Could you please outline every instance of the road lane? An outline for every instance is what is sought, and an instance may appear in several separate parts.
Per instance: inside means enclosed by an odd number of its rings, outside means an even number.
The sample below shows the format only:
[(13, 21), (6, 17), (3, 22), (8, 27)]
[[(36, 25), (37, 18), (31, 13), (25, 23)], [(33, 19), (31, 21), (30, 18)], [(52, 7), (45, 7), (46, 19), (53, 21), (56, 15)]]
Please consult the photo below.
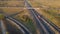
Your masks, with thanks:
[[(9, 20), (3, 19), (5, 20), (0, 20), (0, 26), (1, 30), (0, 31), (1, 33), (0, 34), (26, 34), (20, 30), (22, 29), (18, 29), (17, 26), (13, 26), (14, 24), (13, 23), (8, 21)], [(19, 25), (19, 27), (20, 27), (20, 26)]]
[[(27, 1), (25, 1), (27, 6), (26, 5), (27, 8), (30, 12), (34, 17), (34, 19), (35, 19), (37, 23), (37, 27), (38, 27), (41, 33), (42, 34), (46, 33), (47, 34), (48, 33), (49, 34), (44, 27), (36, 16), (34, 12), (33, 11), (35, 10), (29, 9), (28, 8), (31, 7), (30, 4), (29, 5)], [(41, 28), (40, 29), (40, 27), (41, 27)]]
[[(51, 25), (48, 21), (47, 21), (42, 17), (42, 15), (40, 15), (35, 11), (35, 13), (37, 17), (40, 21), (42, 21), (43, 26), (44, 25), (49, 31), (52, 31), (48, 29), (52, 29), (53, 32), (53, 29), (55, 30), (57, 30), (55, 29), (56, 27), (55, 26), (53, 27)], [(57, 32), (59, 32), (59, 28), (57, 27), (58, 30)], [(45, 26), (44, 24), (46, 24)], [(39, 17), (41, 17), (39, 18)], [(52, 29), (52, 28), (54, 28)], [(51, 22), (52, 23), (52, 22)], [(48, 27), (49, 26), (49, 27)], [(52, 28), (51, 27), (52, 27)], [(54, 27), (55, 27), (55, 28)], [(55, 32), (55, 31), (54, 32)]]
[(34, 13), (36, 13), (38, 18), (46, 22), (44, 23), (47, 23), (47, 26), (49, 24), (51, 26), (56, 30), (59, 32), (60, 32), (60, 28), (53, 23), (47, 19), (45, 18), (37, 12)]
[[(39, 15), (40, 17), (43, 21), (46, 21), (49, 25), (50, 23), (50, 27), (51, 26), (59, 32), (60, 32), (60, 28), (49, 20), (47, 19), (37, 12), (34, 12), (37, 14), (37, 18)], [(43, 8), (48, 10), (50, 8), (48, 7), (49, 8)], [(42, 8), (44, 7), (42, 6), (41, 6)]]
[[(44, 26), (46, 30), (49, 32), (49, 34), (55, 34), (55, 33), (48, 24), (46, 24), (46, 21), (38, 18), (36, 11), (34, 9), (28, 9), (30, 7), (32, 8), (31, 5), (29, 5), (28, 1), (26, 1), (26, 4), (27, 6), (26, 6), (28, 10), (31, 12), (31, 14), (35, 14), (35, 16), (33, 15), (35, 17), (35, 19), (37, 19), (36, 21), (39, 19), (39, 20)], [(37, 17), (37, 18), (36, 17)], [(42, 18), (42, 17), (41, 17)], [(37, 18), (38, 18), (38, 19)]]
[(16, 23), (17, 24), (24, 30), (25, 34), (32, 34), (27, 28), (18, 21), (15, 19), (11, 17), (8, 17), (6, 18)]
[[(23, 34), (32, 34), (24, 25), (20, 23), (21, 22), (12, 17), (7, 15), (3, 12), (4, 15), (6, 19), (10, 19), (8, 20), (15, 22), (15, 26), (17, 24), (18, 25), (22, 28), (20, 29), (23, 29), (25, 33)], [(11, 27), (10, 24), (9, 26)], [(18, 14), (17, 12), (16, 14)], [(15, 15), (15, 14), (14, 13), (14, 15)], [(7, 25), (7, 27), (8, 27), (8, 26)]]
[(21, 27), (19, 25), (12, 21), (8, 19), (5, 19), (9, 21), (7, 22), (12, 22), (10, 24), (14, 27), (18, 28), (17, 29), (21, 30), (22, 33), (25, 34), (25, 33)]
[(2, 34), (6, 34), (7, 30), (6, 32), (6, 28), (4, 24), (3, 20), (0, 20), (1, 30), (2, 28)]
[[(20, 29), (22, 28), (18, 29), (17, 27), (18, 25), (14, 24), (14, 23), (9, 21), (9, 20), (6, 19), (6, 24), (7, 30), (9, 33), (10, 34), (24, 34), (24, 32)], [(20, 27), (21, 26), (19, 26), (19, 27)]]

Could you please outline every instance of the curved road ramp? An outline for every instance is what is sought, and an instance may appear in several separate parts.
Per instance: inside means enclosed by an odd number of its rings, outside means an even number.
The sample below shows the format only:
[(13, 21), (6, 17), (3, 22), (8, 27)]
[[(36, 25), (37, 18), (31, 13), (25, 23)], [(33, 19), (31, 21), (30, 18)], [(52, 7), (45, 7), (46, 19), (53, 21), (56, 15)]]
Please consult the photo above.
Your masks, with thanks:
[[(33, 29), (32, 26), (29, 28), (27, 27), (28, 25), (27, 26), (26, 25), (22, 23), (22, 21), (17, 20), (17, 19), (11, 16), (14, 16), (20, 13), (20, 12), (17, 12), (18, 13), (12, 14), (12, 15), (9, 15), (3, 12), (3, 11), (1, 11), (2, 9), (0, 9), (0, 34), (60, 34), (60, 28), (58, 27), (55, 24), (48, 20), (48, 19), (45, 18), (40, 14), (34, 8), (33, 9), (29, 2), (28, 2), (28, 0), (21, 0), (22, 1), (25, 3), (22, 5), (22, 4), (20, 4), (20, 0), (17, 1), (15, 0), (12, 1), (12, 0), (10, 1), (10, 0), (7, 0), (5, 1), (5, 0), (0, 0), (0, 8), (12, 8), (13, 7), (13, 8), (15, 7), (15, 8), (18, 7), (19, 9), (20, 7), (24, 7), (25, 8), (26, 7), (27, 10), (28, 10), (29, 14), (31, 14), (32, 17), (33, 17), (33, 20), (34, 22), (32, 24), (34, 24), (35, 27), (37, 27), (35, 28), (36, 29), (36, 31), (31, 31)], [(24, 6), (24, 4), (26, 5)], [(31, 27), (32, 29), (30, 29)], [(9, 1), (7, 2), (7, 1)], [(13, 2), (14, 1), (14, 2)], [(20, 6), (21, 5), (21, 6)], [(31, 8), (31, 9), (30, 8)], [(20, 10), (20, 9), (19, 10)], [(31, 23), (30, 24), (31, 24)]]
[[(1, 13), (0, 14), (0, 34), (33, 34), (26, 26), (16, 19), (10, 16), (5, 15), (3, 12)], [(37, 34), (56, 34), (56, 30), (57, 32), (57, 34), (60, 34), (60, 29), (54, 24), (45, 19), (44, 20), (44, 16), (42, 19), (42, 17), (39, 13), (35, 12), (31, 12), (34, 18), (35, 21), (36, 19), (36, 24), (37, 28), (35, 29), (38, 29), (39, 33), (37, 31)], [(34, 11), (36, 10), (32, 9), (34, 10), (29, 9), (27, 10)], [(16, 13), (17, 14), (12, 14), (14, 15), (18, 14)]]
[(11, 17), (4, 16), (3, 14), (0, 14), (0, 34), (31, 34), (31, 33), (25, 26), (15, 19)]

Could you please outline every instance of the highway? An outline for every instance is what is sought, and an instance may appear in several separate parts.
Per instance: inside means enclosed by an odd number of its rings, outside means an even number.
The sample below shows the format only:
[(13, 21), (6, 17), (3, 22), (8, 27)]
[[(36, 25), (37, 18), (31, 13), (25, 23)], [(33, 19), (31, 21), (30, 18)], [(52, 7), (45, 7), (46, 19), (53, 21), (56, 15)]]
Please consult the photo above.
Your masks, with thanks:
[[(3, 34), (32, 34), (26, 27), (26, 26), (20, 23), (21, 22), (17, 20), (14, 18), (10, 16), (12, 15), (9, 16), (2, 11), (0, 11), (0, 15), (1, 13), (0, 17), (1, 15), (4, 16), (4, 18), (1, 18), (0, 21), (0, 30), (1, 28), (0, 33)], [(16, 14), (18, 14), (17, 12)], [(14, 13), (13, 15), (15, 15)], [(2, 14), (3, 14), (4, 15), (2, 15)]]
[(47, 23), (51, 25), (49, 26), (51, 26), (59, 32), (60, 32), (60, 28), (53, 23), (47, 19), (43, 17), (43, 16), (36, 12), (37, 13), (37, 17), (42, 20), (47, 22)]
[[(18, 20), (12, 17), (13, 16), (17, 15), (18, 14), (22, 12), (18, 12), (14, 14), (10, 15), (8, 15), (4, 13), (1, 11), (0, 12), (2, 14), (4, 14), (4, 18), (0, 19), (0, 34), (32, 34), (28, 28), (24, 25), (22, 24), (23, 23)], [(57, 34), (60, 34), (60, 28), (58, 27), (53, 23), (47, 19), (45, 18), (34, 9), (33, 8), (28, 1), (29, 0), (23, 0), (25, 1), (25, 5), (26, 7), (29, 11), (31, 15), (32, 16), (33, 16), (35, 23), (36, 21), (37, 29), (39, 29), (40, 34), (56, 34), (55, 30), (56, 31), (59, 33)]]
[(6, 18), (12, 21), (13, 21), (23, 29), (26, 34), (32, 34), (26, 27), (17, 20), (11, 17), (8, 17)]
[(6, 33), (13, 34), (31, 34), (33, 33), (29, 32), (29, 30), (23, 25), (18, 21), (12, 18), (12, 17), (8, 17), (3, 20), (0, 20), (0, 28), (2, 29), (1, 32), (3, 34), (8, 34)]
[[(20, 34), (18, 33), (22, 34), (22, 31), (20, 31), (16, 28), (12, 26), (11, 25), (9, 22), (4, 22), (4, 20), (2, 20), (0, 21), (1, 25), (1, 28), (0, 26), (1, 30), (1, 34), (8, 34), (6, 33), (13, 34)], [(5, 21), (6, 21), (6, 20), (5, 19)]]
[[(28, 0), (25, 0), (25, 4), (26, 4), (27, 9), (30, 11), (31, 15), (34, 17), (35, 20), (38, 28), (40, 29), (40, 32), (41, 34), (55, 34), (55, 33), (52, 28), (53, 28), (58, 31), (59, 34), (60, 33), (60, 29), (55, 24), (54, 25), (52, 25), (53, 23), (51, 22), (50, 24), (48, 21), (46, 21), (47, 20), (42, 17), (40, 14), (37, 13), (37, 11), (33, 9), (29, 9), (29, 8), (32, 8), (32, 6), (28, 3)], [(52, 23), (52, 24), (51, 24)]]
[(1, 27), (0, 28), (2, 29), (1, 34), (6, 34), (7, 30), (6, 32), (6, 26), (5, 28), (4, 24), (2, 20), (0, 20)]

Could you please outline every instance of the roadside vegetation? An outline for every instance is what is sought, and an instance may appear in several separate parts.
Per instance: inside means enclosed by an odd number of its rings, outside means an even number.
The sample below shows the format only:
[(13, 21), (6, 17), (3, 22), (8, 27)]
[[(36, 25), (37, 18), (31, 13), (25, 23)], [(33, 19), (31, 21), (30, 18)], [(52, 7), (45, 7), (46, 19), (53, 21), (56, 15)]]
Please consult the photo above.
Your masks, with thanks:
[(22, 24), (24, 24), (33, 34), (37, 34), (36, 29), (36, 27), (33, 20), (31, 15), (29, 14), (28, 10), (24, 10), (23, 13), (21, 13), (15, 16), (16, 19), (22, 22)]
[(0, 19), (4, 19), (5, 18), (3, 14), (0, 14)]
[(36, 9), (37, 12), (41, 14), (46, 18), (48, 19), (55, 24), (60, 28), (60, 3), (59, 5), (60, 1), (60, 0), (32, 0), (34, 1), (30, 1), (28, 2), (32, 5), (31, 6), (35, 8), (35, 7), (40, 9)]
[(15, 17), (22, 22), (23, 22), (24, 26), (25, 24), (29, 30), (34, 34), (36, 34), (36, 28), (35, 28), (33, 20), (27, 15), (24, 15), (20, 17), (18, 16), (19, 17)]
[[(60, 14), (59, 13), (60, 11), (56, 9), (52, 9), (51, 8), (47, 10), (46, 9), (43, 9), (44, 14), (45, 13), (45, 15), (48, 15), (44, 17), (48, 17), (49, 20), (51, 21), (55, 24), (60, 28)], [(49, 16), (49, 17), (48, 16)]]

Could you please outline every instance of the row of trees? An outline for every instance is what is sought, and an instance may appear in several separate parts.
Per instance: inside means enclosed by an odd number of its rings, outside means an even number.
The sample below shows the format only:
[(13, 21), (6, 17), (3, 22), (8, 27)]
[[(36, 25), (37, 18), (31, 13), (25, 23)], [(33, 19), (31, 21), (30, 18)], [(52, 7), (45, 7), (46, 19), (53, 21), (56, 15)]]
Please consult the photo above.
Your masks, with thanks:
[(24, 7), (24, 2), (19, 2), (17, 3), (13, 2), (15, 3), (7, 2), (0, 2), (0, 7)]

